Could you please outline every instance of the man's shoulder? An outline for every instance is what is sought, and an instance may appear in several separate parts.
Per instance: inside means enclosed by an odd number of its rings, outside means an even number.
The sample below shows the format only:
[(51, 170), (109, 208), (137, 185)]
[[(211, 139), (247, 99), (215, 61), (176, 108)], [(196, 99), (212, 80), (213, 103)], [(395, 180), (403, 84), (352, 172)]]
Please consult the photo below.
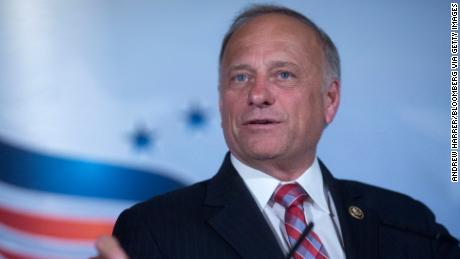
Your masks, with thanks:
[[(335, 195), (335, 198), (339, 198), (346, 203), (357, 202), (366, 208), (376, 213), (382, 217), (389, 217), (404, 218), (406, 215), (410, 217), (415, 213), (421, 213), (429, 217), (433, 215), (432, 214), (428, 207), (421, 202), (405, 194), (378, 186), (373, 185), (354, 180), (342, 179), (335, 178), (330, 172), (324, 164), (320, 160), (320, 164), (326, 183), (332, 190)], [(352, 204), (348, 204), (349, 207)]]
[(173, 229), (169, 226), (174, 226), (175, 230), (182, 229), (186, 229), (195, 224), (202, 223), (204, 219), (208, 218), (212, 210), (205, 208), (204, 203), (206, 195), (207, 181), (203, 181), (186, 187), (153, 197), (145, 201), (140, 202), (125, 210), (120, 214), (116, 222), (113, 232), (114, 235), (121, 239), (126, 238), (125, 235), (130, 235), (134, 233), (140, 233), (144, 231), (150, 231), (149, 229), (155, 228), (157, 233), (164, 234)]
[(209, 180), (196, 183), (192, 185), (181, 188), (162, 194), (153, 197), (145, 201), (140, 202), (134, 205), (130, 208), (128, 210), (132, 212), (139, 213), (143, 214), (154, 211), (157, 213), (163, 211), (168, 211), (168, 213), (173, 213), (174, 211), (189, 210), (193, 208), (193, 207), (202, 206), (205, 198), (207, 186)]
[[(353, 198), (362, 199), (369, 207), (379, 211), (395, 212), (420, 212), (420, 210), (429, 210), (426, 205), (406, 194), (392, 190), (377, 186), (357, 181), (349, 180), (338, 180), (341, 184), (344, 191)], [(391, 211), (387, 209), (391, 207)]]
[(423, 203), (415, 199), (408, 195), (395, 191), (361, 182), (349, 180), (338, 180), (342, 187), (343, 192), (346, 192), (348, 197), (352, 199), (378, 217), (382, 223), (397, 227), (401, 227), (416, 230), (420, 230), (424, 232), (431, 232), (431, 225), (435, 223), (435, 217), (431, 210)]
[(423, 203), (405, 194), (379, 187), (355, 181), (345, 180), (338, 180), (341, 191), (347, 200), (344, 202), (349, 206), (354, 205), (360, 207), (364, 212), (364, 217), (369, 216), (377, 220), (380, 225), (380, 233), (399, 245), (411, 243), (412, 244), (418, 240), (432, 240), (433, 250), (441, 254), (447, 254), (443, 258), (456, 258), (460, 253), (457, 240), (450, 235), (445, 227), (437, 223), (435, 216), (429, 208)]
[(422, 203), (416, 200), (410, 196), (406, 194), (378, 186), (370, 184), (352, 180), (338, 180), (344, 190), (350, 195), (357, 197), (366, 197), (378, 202), (379, 207), (387, 205), (396, 206), (414, 206), (423, 208), (427, 208)]

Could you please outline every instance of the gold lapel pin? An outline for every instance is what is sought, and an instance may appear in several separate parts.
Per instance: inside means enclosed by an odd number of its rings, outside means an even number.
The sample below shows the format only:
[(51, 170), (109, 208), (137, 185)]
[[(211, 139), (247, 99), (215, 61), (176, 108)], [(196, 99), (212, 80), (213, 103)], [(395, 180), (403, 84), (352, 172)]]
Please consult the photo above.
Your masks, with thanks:
[(349, 214), (353, 217), (359, 220), (362, 220), (364, 218), (364, 214), (362, 210), (359, 207), (355, 206), (350, 206), (348, 210)]

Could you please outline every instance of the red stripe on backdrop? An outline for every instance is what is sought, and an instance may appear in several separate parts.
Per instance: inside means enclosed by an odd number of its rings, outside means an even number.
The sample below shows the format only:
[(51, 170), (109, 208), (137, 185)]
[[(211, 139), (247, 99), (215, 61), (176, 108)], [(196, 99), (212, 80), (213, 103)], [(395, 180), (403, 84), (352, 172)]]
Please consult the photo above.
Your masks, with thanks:
[(43, 235), (51, 237), (84, 240), (95, 240), (98, 236), (106, 234), (111, 234), (114, 222), (107, 220), (71, 220), (64, 218), (60, 218), (53, 216), (46, 216), (20, 212), (0, 207), (0, 222), (1, 222), (13, 228), (30, 233), (39, 235)]

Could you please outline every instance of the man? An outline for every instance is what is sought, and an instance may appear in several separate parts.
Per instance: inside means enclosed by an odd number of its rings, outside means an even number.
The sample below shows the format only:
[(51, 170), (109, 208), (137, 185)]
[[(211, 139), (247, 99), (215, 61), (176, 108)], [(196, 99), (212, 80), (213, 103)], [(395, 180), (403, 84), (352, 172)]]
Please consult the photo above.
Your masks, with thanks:
[[(294, 258), (460, 258), (458, 243), (442, 226), (436, 223), (432, 214), (423, 204), (404, 195), (356, 182), (335, 179), (316, 156), (317, 145), (324, 128), (333, 121), (340, 102), (340, 68), (337, 50), (328, 36), (303, 15), (283, 7), (260, 5), (248, 9), (236, 18), (222, 44), (219, 71), (220, 110), (225, 139), (230, 151), (217, 174), (209, 180), (152, 199), (134, 206), (120, 214), (113, 233), (129, 256), (133, 258), (284, 258), (291, 251)], [(114, 239), (104, 238), (99, 241), (97, 246), (103, 256), (113, 252), (123, 254)], [(301, 234), (311, 221), (315, 225), (303, 240)]]

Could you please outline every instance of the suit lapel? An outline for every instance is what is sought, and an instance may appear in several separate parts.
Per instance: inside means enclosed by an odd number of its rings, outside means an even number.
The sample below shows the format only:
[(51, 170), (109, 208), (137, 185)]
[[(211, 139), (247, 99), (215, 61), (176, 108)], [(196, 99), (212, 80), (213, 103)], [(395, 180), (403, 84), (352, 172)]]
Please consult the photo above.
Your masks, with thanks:
[[(353, 188), (344, 188), (344, 183), (335, 179), (321, 161), (320, 162), (321, 170), (325, 181), (333, 198), (337, 212), (341, 229), (345, 252), (347, 259), (355, 259), (353, 258), (367, 259), (378, 258), (378, 238), (379, 222), (378, 218), (372, 210), (368, 207), (364, 201), (364, 194), (357, 193)], [(362, 212), (363, 217), (360, 219), (360, 212)]]
[(211, 226), (244, 258), (284, 258), (282, 251), (273, 233), (249, 191), (243, 181), (230, 162), (230, 157), (228, 153), (217, 175), (211, 179), (209, 183), (205, 202), (207, 206), (212, 206), (221, 207), (208, 221)]

